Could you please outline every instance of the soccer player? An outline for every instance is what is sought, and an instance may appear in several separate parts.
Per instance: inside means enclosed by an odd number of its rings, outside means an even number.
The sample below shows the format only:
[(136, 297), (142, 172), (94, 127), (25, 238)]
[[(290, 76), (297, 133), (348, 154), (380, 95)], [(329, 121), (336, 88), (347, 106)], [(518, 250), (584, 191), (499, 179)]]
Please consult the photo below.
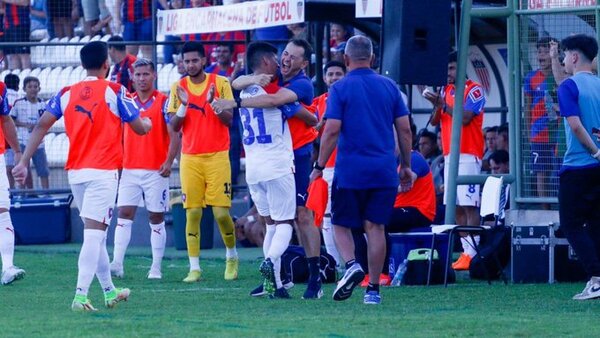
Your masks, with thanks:
[(129, 128), (125, 129), (124, 138), (124, 152), (123, 169), (119, 185), (118, 202), (118, 218), (115, 233), (115, 242), (111, 272), (113, 276), (122, 278), (124, 274), (123, 264), (125, 254), (131, 238), (131, 229), (136, 210), (139, 203), (143, 197), (148, 211), (151, 231), (152, 265), (148, 274), (148, 279), (162, 279), (161, 262), (164, 254), (166, 239), (166, 233), (164, 219), (164, 213), (168, 208), (169, 177), (174, 159), (179, 148), (179, 136), (175, 134), (168, 122), (167, 107), (167, 97), (155, 89), (156, 70), (152, 61), (143, 58), (138, 60), (133, 64), (134, 69), (133, 80), (135, 84), (136, 91), (133, 96), (140, 111), (141, 116), (150, 118), (154, 123), (152, 130), (146, 135), (140, 137)]
[[(0, 282), (4, 285), (9, 284), (16, 280), (23, 278), (25, 274), (24, 270), (13, 265), (15, 235), (14, 237), (14, 229), (9, 212), (10, 205), (9, 188), (9, 184), (6, 169), (2, 168), (0, 171), (0, 253), (2, 264), (2, 272)], [(7, 89), (4, 83), (0, 81), (0, 121), (1, 119), (0, 138), (0, 167), (5, 167), (5, 158), (3, 154), (5, 150), (5, 144), (4, 139), (15, 151), (15, 159), (19, 160), (21, 156), (17, 135), (16, 128), (12, 119), (9, 115), (8, 102), (6, 96)]]
[[(457, 64), (457, 53), (453, 52), (449, 55), (448, 70), (448, 83), (444, 88), (441, 97), (437, 94), (429, 91), (424, 92), (424, 97), (434, 104), (435, 108), (431, 120), (433, 126), (441, 125), (442, 148), (445, 159), (445, 163), (449, 163), (450, 143), (452, 131), (452, 115), (455, 102), (462, 102), (464, 109), (461, 136), (459, 167), (458, 171), (459, 175), (475, 175), (480, 174), (484, 147), (484, 140), (482, 130), (485, 100), (483, 89), (479, 84), (468, 79), (465, 84), (464, 98), (454, 99)], [(458, 225), (479, 225), (480, 186), (475, 184), (459, 185), (457, 189), (457, 211), (456, 220)], [(475, 245), (469, 237), (462, 237), (461, 241), (464, 252), (452, 266), (455, 270), (468, 270), (472, 257), (476, 255)], [(444, 168), (444, 182), (448, 182), (448, 172), (449, 168), (447, 164)], [(474, 240), (477, 244), (480, 236), (474, 236)], [(447, 190), (444, 191), (444, 203), (446, 202)]]
[[(296, 222), (300, 242), (304, 248), (307, 256), (309, 268), (309, 281), (303, 298), (308, 299), (318, 298), (322, 295), (319, 264), (321, 242), (319, 230), (315, 226), (311, 211), (305, 207), (310, 174), (313, 143), (317, 136), (317, 132), (314, 127), (317, 123), (317, 116), (307, 116), (311, 119), (305, 119), (306, 115), (302, 114), (289, 119), (288, 123), (290, 128), (294, 150), (297, 215)], [(312, 83), (303, 70), (309, 65), (313, 47), (306, 41), (301, 39), (294, 39), (289, 42), (281, 56), (281, 69), (277, 76), (280, 86), (285, 87), (272, 94), (241, 99), (239, 106), (262, 108), (276, 107), (288, 103), (298, 102), (306, 106), (311, 106), (314, 94)], [(252, 76), (240, 77), (233, 82), (234, 89), (242, 89), (252, 84), (264, 84), (265, 74)], [(272, 76), (267, 76), (267, 84)]]
[(204, 70), (206, 59), (202, 43), (191, 41), (184, 43), (181, 51), (187, 75), (172, 85), (168, 111), (172, 114), (170, 123), (176, 132), (182, 131), (182, 143), (180, 171), (183, 205), (186, 210), (186, 236), (190, 268), (189, 274), (183, 281), (188, 283), (200, 281), (201, 275), (199, 259), (200, 249), (200, 224), (203, 208), (210, 204), (226, 247), (226, 267), (224, 275), (225, 280), (237, 280), (239, 264), (235, 240), (234, 224), (229, 212), (231, 205), (231, 172), (229, 156), (230, 139), (229, 128), (232, 118), (232, 110), (215, 111), (209, 103), (213, 96), (228, 99), (233, 99), (232, 91), (228, 80), (224, 77), (214, 74), (206, 74)]
[[(333, 256), (338, 265), (342, 262), (335, 244), (334, 232), (331, 220), (331, 188), (333, 181), (336, 152), (334, 152), (327, 162), (323, 171), (323, 177), (328, 184), (328, 199), (321, 229), (325, 246), (327, 252)], [(344, 77), (346, 73), (346, 67), (342, 62), (336, 61), (330, 61), (324, 66), (323, 75), (323, 79), (328, 89), (336, 82)], [(320, 119), (320, 122), (317, 128), (321, 132), (326, 121), (323, 119), (327, 106), (327, 100), (329, 93), (327, 92), (313, 99), (313, 104), (311, 108), (315, 109)]]
[[(266, 294), (279, 298), (289, 298), (289, 294), (283, 286), (280, 276), (281, 256), (288, 246), (293, 232), (292, 225), (296, 210), (295, 201), (294, 160), (291, 136), (286, 119), (294, 115), (299, 109), (298, 103), (276, 108), (240, 108), (244, 133), (243, 143), (246, 156), (246, 181), (259, 214), (265, 221), (267, 230), (263, 244), (265, 259), (259, 268), (264, 278), (263, 289)], [(266, 42), (253, 42), (247, 47), (249, 65), (255, 74), (275, 74), (278, 68), (276, 47)], [(277, 92), (279, 88), (275, 80), (263, 88), (257, 85), (246, 87), (240, 94), (241, 99)]]
[(76, 292), (72, 305), (73, 311), (96, 311), (88, 298), (88, 290), (96, 274), (104, 293), (105, 305), (110, 309), (119, 302), (128, 299), (131, 290), (124, 288), (115, 288), (112, 281), (109, 264), (109, 257), (106, 246), (106, 230), (110, 222), (117, 193), (118, 171), (123, 162), (122, 135), (123, 122), (128, 123), (135, 133), (142, 135), (149, 133), (152, 123), (148, 117), (140, 118), (136, 104), (123, 86), (105, 80), (109, 67), (107, 43), (95, 41), (82, 46), (80, 56), (83, 68), (87, 70), (87, 77), (80, 82), (64, 88), (50, 100), (42, 116), (32, 132), (22, 157), (13, 170), (13, 174), (17, 182), (23, 183), (27, 175), (27, 165), (44, 136), (56, 120), (64, 116), (66, 133), (71, 143), (65, 168), (74, 198), (84, 224), (84, 236), (78, 263), (78, 276)]

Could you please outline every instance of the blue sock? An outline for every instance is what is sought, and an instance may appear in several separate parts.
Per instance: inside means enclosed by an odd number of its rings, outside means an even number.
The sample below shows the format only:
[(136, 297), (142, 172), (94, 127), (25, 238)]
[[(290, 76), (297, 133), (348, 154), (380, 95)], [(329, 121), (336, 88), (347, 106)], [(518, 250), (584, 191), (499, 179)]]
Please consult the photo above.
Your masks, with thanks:
[(379, 284), (375, 284), (369, 283), (366, 290), (367, 293), (371, 291), (375, 291), (375, 292), (379, 293)]

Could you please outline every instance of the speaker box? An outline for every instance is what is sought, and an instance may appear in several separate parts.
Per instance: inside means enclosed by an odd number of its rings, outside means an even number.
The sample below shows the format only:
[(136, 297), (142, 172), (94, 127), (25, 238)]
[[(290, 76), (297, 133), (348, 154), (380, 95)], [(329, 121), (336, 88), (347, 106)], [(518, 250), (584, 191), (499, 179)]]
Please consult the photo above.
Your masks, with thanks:
[(451, 30), (450, 24), (451, 6), (450, 0), (384, 0), (382, 19), (382, 35), (381, 40), (382, 48), (381, 73), (401, 84), (407, 84), (441, 86), (447, 83), (447, 69)]

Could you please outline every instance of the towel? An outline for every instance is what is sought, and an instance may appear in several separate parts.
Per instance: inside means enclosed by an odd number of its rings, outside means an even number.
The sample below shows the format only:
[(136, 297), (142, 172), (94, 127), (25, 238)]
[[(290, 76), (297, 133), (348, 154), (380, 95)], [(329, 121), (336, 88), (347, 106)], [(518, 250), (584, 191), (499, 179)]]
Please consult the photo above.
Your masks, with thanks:
[(328, 185), (326, 181), (321, 177), (319, 177), (310, 184), (308, 188), (308, 197), (306, 203), (306, 207), (314, 212), (314, 216), (315, 226), (320, 227), (322, 223), (326, 208), (328, 200)]

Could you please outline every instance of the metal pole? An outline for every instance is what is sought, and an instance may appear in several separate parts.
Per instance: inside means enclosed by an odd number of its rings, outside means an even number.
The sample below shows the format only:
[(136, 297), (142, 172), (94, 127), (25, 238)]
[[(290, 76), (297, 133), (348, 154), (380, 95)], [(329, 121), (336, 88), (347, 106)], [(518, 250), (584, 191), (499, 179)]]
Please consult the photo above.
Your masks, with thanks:
[(460, 145), (463, 114), (465, 84), (466, 78), (466, 65), (469, 45), (469, 41), (471, 22), (471, 18), (470, 14), (472, 6), (472, 0), (464, 0), (462, 3), (460, 29), (457, 69), (457, 74), (455, 82), (455, 102), (452, 119), (452, 134), (449, 161), (446, 165), (449, 165), (449, 169), (448, 182), (445, 182), (447, 193), (447, 198), (445, 218), (446, 224), (454, 224), (456, 212), (456, 193), (457, 183), (455, 178), (458, 176), (458, 168), (460, 152)]
[(517, 74), (519, 62), (518, 61), (518, 18), (514, 11), (515, 6), (519, 6), (517, 0), (507, 2), (512, 14), (508, 17), (507, 24), (507, 44), (509, 53), (508, 60), (509, 82), (509, 130), (509, 152), (514, 155), (509, 162), (509, 173), (516, 178), (511, 184), (511, 191), (515, 191), (515, 187), (517, 187), (517, 193), (513, 193), (509, 194), (510, 201), (510, 205), (515, 206), (516, 198), (518, 194), (520, 197), (521, 176), (517, 173), (521, 160), (520, 152), (518, 152), (517, 139), (519, 129), (517, 126), (519, 119), (516, 117), (520, 110), (520, 93), (517, 89), (520, 84), (518, 80), (520, 78)]

